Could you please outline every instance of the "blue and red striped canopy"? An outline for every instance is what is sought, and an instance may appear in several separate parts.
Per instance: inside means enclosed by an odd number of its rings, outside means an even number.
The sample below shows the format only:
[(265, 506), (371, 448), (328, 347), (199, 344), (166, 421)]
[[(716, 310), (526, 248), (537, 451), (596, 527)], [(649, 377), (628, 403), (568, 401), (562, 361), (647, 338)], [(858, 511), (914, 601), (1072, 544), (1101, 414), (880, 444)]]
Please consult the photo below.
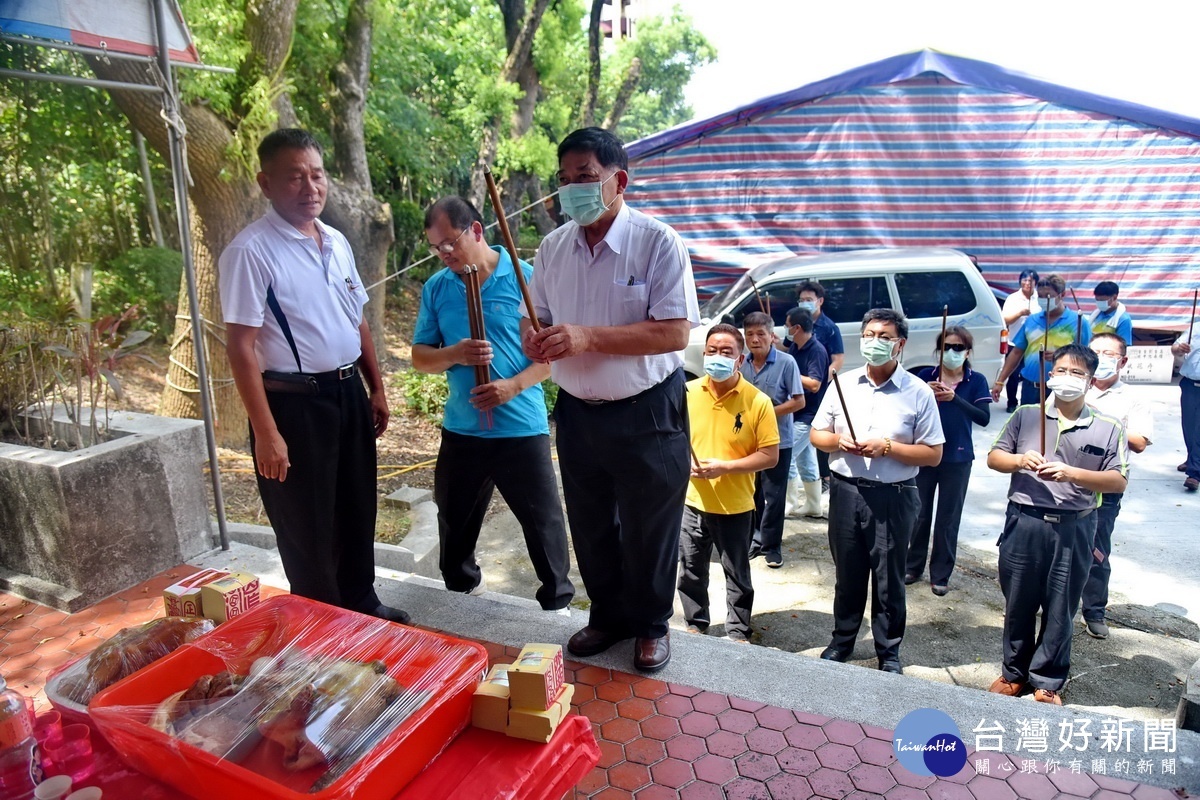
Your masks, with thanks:
[(1200, 278), (1200, 121), (1059, 87), (979, 62), (926, 52), (893, 58), (630, 144), (633, 179), (626, 196), (632, 204), (672, 225), (687, 241), (702, 296), (717, 291), (755, 263), (782, 255), (874, 247), (949, 245), (976, 256), (988, 281), (1000, 288), (1014, 287), (1023, 269), (1063, 275), (1088, 308), (1096, 282), (1114, 279), (1139, 328), (1186, 327), (1194, 288)]

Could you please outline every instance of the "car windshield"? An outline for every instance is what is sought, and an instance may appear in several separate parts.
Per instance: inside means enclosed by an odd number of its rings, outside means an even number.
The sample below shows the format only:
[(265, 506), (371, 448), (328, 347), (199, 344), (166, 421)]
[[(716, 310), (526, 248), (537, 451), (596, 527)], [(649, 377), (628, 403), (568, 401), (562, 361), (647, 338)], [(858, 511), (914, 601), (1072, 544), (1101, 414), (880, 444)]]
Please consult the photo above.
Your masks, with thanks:
[(748, 271), (742, 274), (735, 282), (720, 291), (700, 307), (701, 318), (708, 320), (715, 319), (721, 311), (728, 305), (730, 300), (738, 296), (751, 285)]

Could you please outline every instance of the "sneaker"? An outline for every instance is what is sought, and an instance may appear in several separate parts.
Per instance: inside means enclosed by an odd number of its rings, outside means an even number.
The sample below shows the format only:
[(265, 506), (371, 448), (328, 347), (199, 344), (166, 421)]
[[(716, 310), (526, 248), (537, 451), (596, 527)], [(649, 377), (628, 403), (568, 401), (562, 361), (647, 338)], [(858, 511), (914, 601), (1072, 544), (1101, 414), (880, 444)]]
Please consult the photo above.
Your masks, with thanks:
[(1085, 627), (1087, 634), (1094, 638), (1103, 640), (1109, 637), (1109, 629), (1104, 620), (1085, 620)]
[(1006, 407), (1006, 413), (1012, 414), (1017, 408), (1017, 403), (1009, 403)]
[(1196, 492), (1200, 487), (1200, 480), (1193, 477), (1188, 477), (1184, 483), (1185, 490), (1189, 492)]
[(748, 554), (748, 558), (751, 560), (758, 558), (763, 555), (762, 551), (759, 545), (755, 544), (752, 544), (749, 550)]
[(467, 593), (472, 596), (482, 596), (487, 591), (485, 581), (481, 578), (478, 584)]
[(571, 610), (570, 606), (566, 606), (561, 608), (548, 610), (548, 614), (549, 613), (570, 618), (571, 614)]
[(821, 485), (821, 489), (822, 493), (828, 493), (830, 484), (830, 477), (824, 477), (820, 479)]
[(781, 554), (771, 554), (765, 556), (765, 562), (768, 567), (775, 569), (780, 568), (783, 564), (783, 560)]
[(1057, 691), (1045, 689), (1036, 689), (1034, 693), (1034, 699), (1038, 702), (1062, 706), (1063, 702)]
[(934, 584), (930, 586), (933, 594), (940, 597), (944, 596), (948, 593), (949, 589), (948, 585), (942, 585)]
[(989, 692), (1013, 697), (1017, 696), (1024, 688), (1024, 683), (1011, 681), (1000, 675), (989, 687)]

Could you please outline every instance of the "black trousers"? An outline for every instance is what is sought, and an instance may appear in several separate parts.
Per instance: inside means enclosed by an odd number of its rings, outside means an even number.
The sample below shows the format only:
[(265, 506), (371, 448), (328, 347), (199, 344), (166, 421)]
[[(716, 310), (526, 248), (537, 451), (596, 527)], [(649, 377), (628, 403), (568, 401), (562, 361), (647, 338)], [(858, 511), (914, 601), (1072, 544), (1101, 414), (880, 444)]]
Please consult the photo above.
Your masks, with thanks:
[(658, 385), (627, 400), (593, 405), (560, 390), (554, 412), (557, 428), (557, 445), (568, 519), (578, 566), (591, 603), (589, 625), (605, 632), (649, 638), (666, 636), (673, 607), (681, 520), (689, 475), (689, 439), (683, 371), (678, 370)]
[(755, 505), (754, 527), (752, 544), (766, 556), (780, 556), (783, 534), (788, 476), (791, 465), (792, 447), (779, 449), (779, 460), (775, 466), (756, 473), (754, 501)]
[(829, 454), (824, 451), (815, 448), (817, 459), (819, 476), (824, 479), (830, 478), (831, 473), (829, 467)]
[(1006, 382), (1006, 394), (1007, 406), (1014, 406), (1018, 405), (1018, 390), (1022, 383), (1021, 370), (1018, 368), (1010, 375)]
[[(322, 380), (316, 395), (267, 392), (267, 399), (277, 427), (288, 448), (289, 468), (285, 481), (269, 480), (258, 474), (257, 481), (262, 502), (275, 533), (280, 556), (292, 593), (336, 606), (370, 612), (380, 603), (374, 589), (374, 541), (377, 504), (375, 435), (372, 410), (361, 380), (356, 377), (345, 380)], [(255, 449), (254, 433), (250, 431), (251, 453)]]
[(877, 658), (897, 659), (906, 624), (904, 572), (910, 534), (917, 512), (918, 499), (915, 485), (912, 481), (865, 488), (834, 475), (831, 480), (828, 537), (835, 570), (834, 625), (831, 646), (848, 653), (852, 651), (864, 616), (869, 582), (871, 601), (871, 624)]
[(1097, 517), (1091, 564), (1082, 595), (1082, 615), (1085, 620), (1096, 621), (1103, 621), (1109, 597), (1109, 582), (1111, 574), (1110, 556), (1112, 549), (1112, 535), (1120, 510), (1123, 493), (1107, 493), (1103, 495), (1102, 503), (1095, 513)]
[(1036, 688), (1060, 691), (1068, 678), (1073, 627), (1072, 623), (1090, 568), (1097, 516), (1094, 512), (1083, 517), (1054, 509), (1044, 510), (1062, 515), (1059, 522), (1046, 521), (1021, 512), (1018, 506), (1009, 502), (1004, 529), (999, 541), (999, 577), (1006, 604), (1003, 639), (1003, 676), (1011, 682), (1027, 682)]
[[(957, 543), (961, 518), (973, 461), (942, 463), (935, 467), (921, 467), (916, 480), (918, 489), (919, 509), (909, 545), (906, 572), (919, 577), (924, 573), (927, 552), (929, 556), (930, 581), (932, 585), (948, 585), (956, 560)], [(936, 496), (936, 521), (934, 511), (935, 492)], [(929, 547), (932, 531), (932, 553)]]
[(462, 435), (444, 429), (435, 469), (434, 495), (438, 510), (440, 554), (439, 565), (447, 590), (469, 592), (480, 583), (482, 573), (475, 557), (476, 544), (494, 489), (498, 489), (520, 524), (531, 562), (541, 585), (535, 595), (543, 609), (551, 610), (566, 607), (575, 593), (570, 578), (566, 531), (551, 457), (548, 435), (504, 438), (490, 438)]
[(678, 587), (685, 618), (688, 623), (705, 630), (711, 623), (708, 592), (711, 553), (715, 545), (725, 575), (727, 606), (726, 633), (740, 633), (748, 639), (752, 631), (750, 623), (754, 594), (748, 553), (754, 512), (749, 511), (737, 514), (709, 514), (689, 506), (684, 507), (679, 550), (681, 567)]

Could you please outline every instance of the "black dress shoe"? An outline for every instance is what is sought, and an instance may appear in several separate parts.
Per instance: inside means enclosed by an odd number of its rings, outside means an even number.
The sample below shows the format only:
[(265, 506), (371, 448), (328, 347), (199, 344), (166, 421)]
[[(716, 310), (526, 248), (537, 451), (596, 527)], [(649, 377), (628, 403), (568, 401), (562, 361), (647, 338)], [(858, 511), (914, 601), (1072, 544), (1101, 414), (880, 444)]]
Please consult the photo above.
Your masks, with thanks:
[(635, 668), (644, 672), (657, 672), (666, 666), (670, 660), (670, 654), (669, 634), (658, 638), (646, 638), (638, 637), (635, 641), (634, 664)]
[(820, 658), (823, 660), (828, 660), (843, 663), (847, 661), (852, 653), (852, 650), (848, 650), (831, 645), (821, 651)]
[(366, 613), (372, 616), (388, 621), (406, 625), (411, 625), (411, 618), (408, 613), (400, 609), (381, 604)]
[(890, 658), (888, 659), (881, 659), (879, 662), (879, 671), (897, 674), (903, 674), (901, 663), (898, 658)]
[(755, 544), (751, 544), (750, 548), (748, 552), (748, 558), (752, 560), (761, 556), (762, 556), (762, 551), (759, 545)]
[(603, 652), (629, 636), (602, 631), (587, 625), (570, 638), (567, 645), (568, 652), (579, 657), (590, 657)]
[(920, 580), (920, 575), (913, 573), (906, 573), (904, 577), (904, 582), (906, 586), (914, 584)]

